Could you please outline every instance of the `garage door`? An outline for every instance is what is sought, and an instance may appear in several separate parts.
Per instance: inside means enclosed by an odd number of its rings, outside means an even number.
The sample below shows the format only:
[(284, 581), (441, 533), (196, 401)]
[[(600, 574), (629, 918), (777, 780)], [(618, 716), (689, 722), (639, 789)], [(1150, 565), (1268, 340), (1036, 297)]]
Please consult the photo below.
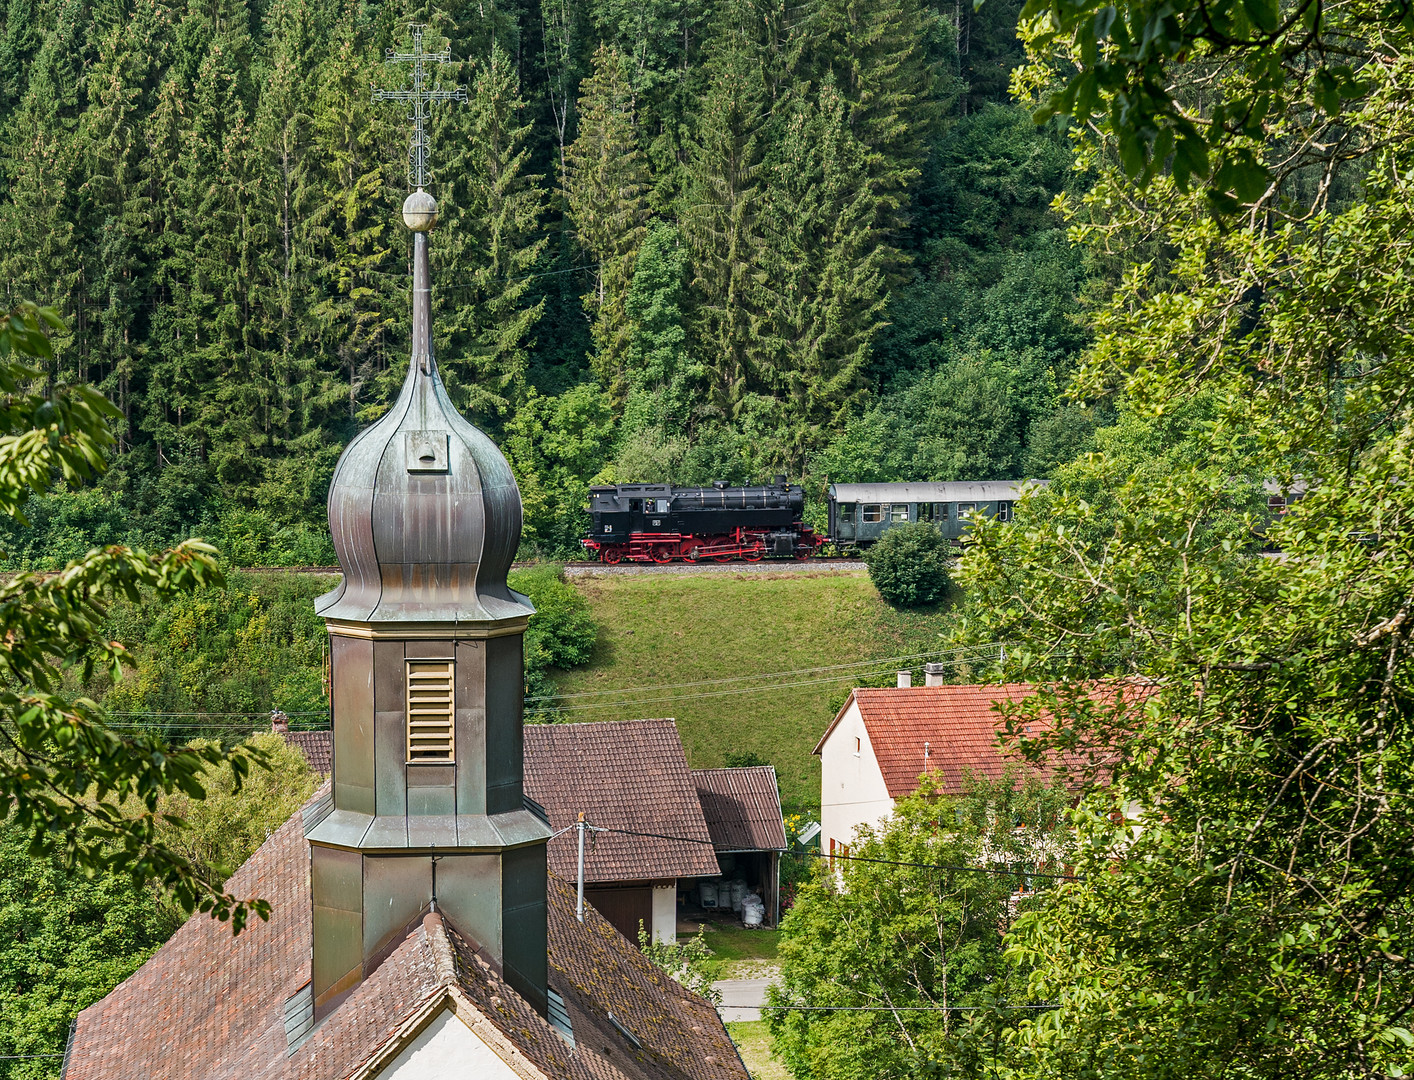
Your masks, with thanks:
[(637, 944), (640, 921), (651, 934), (652, 926), (652, 887), (600, 888), (585, 887), (585, 897), (603, 916), (632, 942)]

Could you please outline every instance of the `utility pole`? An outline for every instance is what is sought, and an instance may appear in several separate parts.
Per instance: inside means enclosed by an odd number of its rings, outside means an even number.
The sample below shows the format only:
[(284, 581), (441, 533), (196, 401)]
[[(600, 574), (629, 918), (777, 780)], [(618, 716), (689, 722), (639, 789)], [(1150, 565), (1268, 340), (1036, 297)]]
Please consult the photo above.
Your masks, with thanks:
[(584, 920), (584, 873), (585, 839), (586, 824), (584, 820), (584, 813), (580, 811), (577, 822), (578, 844), (577, 898), (577, 917), (581, 924)]
[(408, 118), (414, 124), (409, 151), (409, 179), (414, 189), (424, 189), (426, 181), (429, 156), (429, 142), (425, 125), (428, 118), (427, 105), (435, 101), (467, 101), (466, 87), (456, 87), (450, 90), (436, 89), (428, 86), (428, 75), (424, 67), (425, 62), (444, 64), (451, 62), (450, 48), (434, 55), (423, 50), (423, 32), (427, 27), (423, 24), (410, 24), (415, 49), (410, 53), (396, 53), (391, 49), (387, 50), (385, 64), (412, 63), (412, 89), (393, 91), (374, 89), (374, 100), (412, 101), (414, 109)]

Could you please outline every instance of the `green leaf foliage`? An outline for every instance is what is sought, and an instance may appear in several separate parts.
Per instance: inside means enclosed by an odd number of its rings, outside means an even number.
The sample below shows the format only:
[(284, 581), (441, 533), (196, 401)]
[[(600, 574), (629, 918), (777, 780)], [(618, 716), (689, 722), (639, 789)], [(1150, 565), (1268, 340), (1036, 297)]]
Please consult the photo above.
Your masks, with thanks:
[[(1397, 107), (1410, 88), (1406, 31), (1370, 23), (1368, 40), (1401, 60), (1363, 68), (1364, 96), (1344, 112), (1350, 159), (1315, 186), (1298, 169), (1275, 173), (1280, 218), (1214, 223), (1208, 195), (1158, 174), (1141, 201), (1124, 177), (1131, 167), (1099, 153), (1111, 132), (1091, 133), (1099, 179), (1090, 196), (1071, 205), (1078, 237), (1104, 253), (1141, 252), (1095, 317), (1096, 347), (1076, 377), (1077, 391), (1112, 395), (1119, 421), (1020, 510), (1016, 526), (979, 525), (960, 572), (971, 598), (967, 640), (1008, 642), (1005, 676), (1044, 687), (1011, 721), (1025, 751), (1084, 750), (1106, 767), (1076, 811), (1078, 881), (1059, 887), (1011, 929), (1006, 953), (1032, 994), (1057, 1006), (996, 1040), (996, 1058), (973, 1074), (1010, 1077), (1396, 1077), (1410, 1073), (1407, 1020), (1414, 1003), (1414, 937), (1407, 900), (1414, 875), (1410, 597), (1414, 582), (1410, 553), (1411, 360), (1408, 340), (1411, 128)], [(1228, 33), (1256, 43), (1223, 77), (1241, 82), (1262, 63), (1281, 94), (1283, 45), (1316, 10), (1298, 6), (1272, 30), (1268, 11), (1217, 7)], [(1154, 55), (1168, 55), (1191, 23), (1180, 11), (1154, 24)], [(1124, 698), (1091, 694), (1094, 679), (1122, 679)], [(1344, 6), (1332, 17), (1391, 16), (1395, 10)]]
[[(87, 551), (51, 578), (21, 573), (0, 585), (0, 622), (8, 639), (0, 661), (0, 797), (9, 805), (8, 828), (25, 837), (34, 856), (57, 856), (80, 870), (123, 869), (138, 883), (155, 879), (169, 889), (179, 907), (210, 911), (240, 928), (252, 912), (263, 916), (269, 909), (262, 899), (233, 897), (218, 880), (163, 841), (161, 799), (178, 792), (200, 799), (205, 772), (226, 762), (237, 786), (263, 757), (258, 751), (229, 757), (220, 746), (173, 747), (157, 736), (120, 734), (108, 727), (92, 699), (65, 694), (66, 674), (89, 679), (102, 670), (115, 679), (134, 662), (125, 647), (106, 633), (106, 613), (115, 598), (136, 599), (143, 587), (170, 598), (222, 580), (210, 545), (191, 541), (156, 554), (116, 545)], [(5, 392), (0, 454), (0, 509), (15, 517), (29, 491), (43, 491), (56, 477), (83, 478), (101, 470), (112, 438), (106, 422), (114, 409), (92, 388), (53, 386), (46, 392), (30, 391), (38, 373), (17, 358), (45, 360), (52, 353), (40, 323), (59, 331), (63, 324), (53, 312), (24, 305), (10, 312), (0, 333), (0, 391)]]
[(865, 556), (871, 580), (887, 602), (902, 607), (917, 607), (930, 605), (944, 599), (950, 587), (949, 569), (952, 559), (950, 545), (936, 526), (930, 523), (918, 522), (891, 526), (867, 551)]
[[(898, 801), (894, 814), (876, 827), (862, 827), (846, 859), (820, 863), (814, 876), (800, 886), (795, 904), (781, 922), (781, 983), (769, 992), (768, 1018), (775, 1048), (794, 1076), (803, 1080), (844, 1080), (857, 1077), (901, 1078), (935, 1074), (938, 1061), (968, 1053), (969, 1012), (949, 1009), (978, 1008), (1012, 1026), (1015, 1014), (991, 1011), (990, 1006), (1023, 1003), (1031, 999), (1009, 996), (1002, 954), (1004, 930), (1034, 901), (1015, 894), (1028, 883), (1026, 870), (1057, 872), (1067, 852), (1064, 788), (1024, 782), (1014, 770), (992, 782), (973, 777), (962, 796), (941, 797), (936, 777), (923, 777), (919, 793)], [(834, 1007), (840, 1011), (807, 1009), (806, 1005)]]

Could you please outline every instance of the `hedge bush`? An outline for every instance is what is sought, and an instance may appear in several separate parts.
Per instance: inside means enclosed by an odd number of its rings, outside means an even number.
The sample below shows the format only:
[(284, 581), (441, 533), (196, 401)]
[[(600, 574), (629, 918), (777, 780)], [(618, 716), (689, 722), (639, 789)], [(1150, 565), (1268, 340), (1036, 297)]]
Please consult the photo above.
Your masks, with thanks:
[(864, 554), (871, 580), (886, 602), (901, 607), (919, 607), (933, 604), (944, 598), (951, 584), (948, 569), (950, 547), (935, 525), (927, 523), (911, 523), (892, 527)]

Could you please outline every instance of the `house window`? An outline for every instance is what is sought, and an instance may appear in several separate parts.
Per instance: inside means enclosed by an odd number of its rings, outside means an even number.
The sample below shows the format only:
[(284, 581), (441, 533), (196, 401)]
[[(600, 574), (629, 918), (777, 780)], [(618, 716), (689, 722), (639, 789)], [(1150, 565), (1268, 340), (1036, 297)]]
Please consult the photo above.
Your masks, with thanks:
[(997, 520), (1004, 522), (1010, 522), (1013, 518), (1013, 503), (1010, 501), (1000, 501), (997, 505)]
[(926, 503), (920, 503), (917, 507), (917, 515), (916, 520), (920, 522), (931, 522), (934, 518), (934, 504)]
[(891, 505), (890, 514), (890, 521), (893, 523), (906, 523), (909, 519), (909, 504), (903, 503), (896, 503)]
[(864, 523), (878, 523), (881, 519), (881, 509), (879, 504), (865, 504), (862, 510), (862, 519)]
[(849, 846), (831, 837), (829, 848), (831, 870), (834, 870), (834, 862), (835, 858), (848, 859), (849, 855)]
[(407, 762), (452, 762), (454, 758), (454, 697), (453, 682), (454, 660), (413, 660), (407, 662)]
[(843, 524), (851, 524), (855, 522), (856, 504), (841, 504), (839, 507), (839, 521)]
[(857, 757), (860, 754), (862, 749), (862, 741), (860, 737), (855, 737), (854, 742), (854, 752)]

